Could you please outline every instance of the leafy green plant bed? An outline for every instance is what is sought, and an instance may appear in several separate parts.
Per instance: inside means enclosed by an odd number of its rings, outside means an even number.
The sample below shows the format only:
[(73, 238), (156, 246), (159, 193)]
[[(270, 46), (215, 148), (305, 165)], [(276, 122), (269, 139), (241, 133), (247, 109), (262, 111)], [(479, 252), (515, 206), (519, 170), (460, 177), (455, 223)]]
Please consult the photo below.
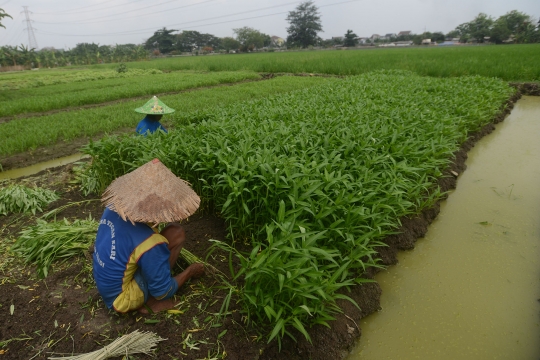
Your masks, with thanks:
[[(425, 77), (402, 71), (380, 71), (260, 100), (215, 109), (168, 134), (157, 134), (146, 138), (129, 136), (107, 138), (87, 146), (83, 151), (94, 158), (81, 178), (86, 192), (100, 192), (115, 178), (157, 157), (177, 175), (190, 182), (203, 200), (203, 207), (221, 214), (228, 226), (230, 243), (218, 242), (216, 246), (227, 250), (241, 262), (243, 267), (232, 276), (245, 281), (239, 291), (245, 313), (250, 322), (272, 324), (268, 339), (280, 339), (295, 328), (309, 338), (306, 327), (315, 324), (327, 325), (339, 309), (336, 304), (337, 299), (348, 299), (340, 290), (365, 281), (360, 276), (367, 268), (379, 266), (373, 257), (382, 239), (395, 231), (402, 217), (418, 213), (434, 204), (442, 195), (435, 184), (469, 133), (477, 130), (492, 120), (515, 91), (502, 81), (493, 78), (471, 77), (441, 79)], [(236, 242), (250, 243), (252, 250), (244, 253), (235, 249)]]
[[(48, 115), (17, 119), (4, 123), (0, 123), (0, 132), (2, 136), (0, 143), (0, 155), (9, 155), (18, 153), (41, 146), (54, 144), (60, 140), (68, 141), (76, 138), (93, 136), (105, 132), (112, 132), (122, 128), (131, 127), (134, 131), (136, 125), (141, 118), (140, 114), (136, 114), (133, 109), (145, 103), (139, 100), (83, 110), (66, 111)], [(186, 114), (190, 114), (195, 117), (200, 113), (205, 113), (213, 108), (221, 108), (237, 102), (242, 102), (252, 99), (259, 99), (273, 94), (286, 92), (314, 86), (322, 83), (340, 81), (340, 79), (330, 78), (281, 76), (269, 80), (238, 84), (231, 86), (219, 87), (191, 92), (185, 92), (175, 95), (169, 95), (160, 97), (165, 103), (177, 111), (171, 115), (166, 116), (161, 120), (166, 126), (186, 121)]]
[(105, 69), (99, 70), (77, 69), (78, 70), (68, 69), (46, 71), (48, 70), (33, 71), (28, 73), (4, 74), (0, 75), (0, 90), (17, 90), (40, 87), (51, 85), (66, 84), (77, 82), (84, 82), (108, 79), (137, 77), (141, 76), (157, 74), (162, 74), (162, 71), (157, 69), (131, 69), (125, 72), (119, 72), (116, 70)]
[(259, 74), (249, 71), (204, 73), (190, 72), (173, 72), (165, 74), (155, 70), (153, 75), (148, 75), (151, 71), (138, 76), (128, 77), (123, 77), (123, 73), (111, 78), (105, 78), (101, 80), (74, 82), (64, 84), (43, 86), (36, 88), (17, 90), (8, 90), (0, 91), (0, 117), (11, 116), (19, 114), (48, 111), (91, 104), (95, 104), (133, 97), (144, 96), (150, 97), (156, 94), (181, 91), (187, 89), (229, 83), (239, 82), (244, 80), (260, 78)]
[(13, 213), (30, 213), (34, 214), (38, 211), (39, 212), (50, 203), (57, 200), (60, 197), (53, 191), (42, 188), (31, 188), (24, 185), (13, 184), (6, 187), (0, 188), (0, 215), (7, 215)]

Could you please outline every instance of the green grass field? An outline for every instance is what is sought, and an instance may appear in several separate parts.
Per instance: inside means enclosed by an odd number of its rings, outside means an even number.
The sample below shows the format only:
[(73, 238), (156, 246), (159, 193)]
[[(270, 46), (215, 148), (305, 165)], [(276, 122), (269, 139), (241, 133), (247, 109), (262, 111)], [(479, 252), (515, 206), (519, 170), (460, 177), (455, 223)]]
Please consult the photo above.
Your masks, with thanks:
[[(242, 70), (252, 70), (257, 72), (318, 73), (341, 75), (355, 75), (382, 69), (394, 69), (409, 70), (421, 75), (440, 77), (452, 77), (468, 75), (479, 75), (489, 77), (496, 77), (506, 81), (540, 81), (540, 44), (529, 45), (432, 47), (424, 48), (383, 48), (351, 50), (339, 50), (238, 54), (214, 56), (199, 56), (159, 59), (151, 61), (126, 64), (131, 68), (155, 68), (165, 70), (237, 71)], [(109, 64), (104, 66), (114, 68), (116, 64)]]
[(176, 92), (193, 88), (229, 83), (234, 83), (246, 80), (260, 79), (259, 75), (252, 71), (237, 71), (233, 72), (226, 71), (210, 73), (184, 72), (158, 73), (126, 78), (114, 78), (83, 81), (75, 81), (62, 84), (55, 84), (39, 87), (16, 90), (6, 90), (0, 91), (0, 117), (28, 113), (48, 111), (91, 104), (95, 104), (146, 95), (149, 99), (152, 95), (170, 92)]

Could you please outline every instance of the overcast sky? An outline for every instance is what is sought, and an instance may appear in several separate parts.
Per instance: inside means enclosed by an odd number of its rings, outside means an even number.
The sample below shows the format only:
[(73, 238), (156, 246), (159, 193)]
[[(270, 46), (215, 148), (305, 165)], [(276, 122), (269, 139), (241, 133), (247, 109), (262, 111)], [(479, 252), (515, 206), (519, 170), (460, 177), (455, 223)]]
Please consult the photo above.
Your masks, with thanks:
[[(0, 7), (14, 18), (4, 18), (2, 22), (6, 29), (0, 27), (0, 45), (29, 45), (29, 39), (23, 5), (28, 7), (38, 47), (73, 48), (77, 43), (92, 42), (107, 45), (132, 43), (140, 44), (152, 35), (154, 31), (163, 27), (180, 30), (194, 30), (204, 33), (209, 33), (219, 37), (234, 36), (233, 29), (248, 26), (267, 34), (286, 38), (288, 24), (285, 20), (288, 12), (293, 10), (301, 1), (280, 0), (82, 0), (0, 0)], [(447, 33), (461, 23), (468, 22), (481, 12), (496, 18), (512, 10), (522, 11), (537, 20), (540, 15), (540, 0), (376, 0), (314, 0), (321, 16), (323, 32), (319, 34), (323, 39), (344, 35), (351, 28), (358, 36), (367, 37), (376, 34), (396, 33), (407, 30), (417, 33), (426, 31)]]

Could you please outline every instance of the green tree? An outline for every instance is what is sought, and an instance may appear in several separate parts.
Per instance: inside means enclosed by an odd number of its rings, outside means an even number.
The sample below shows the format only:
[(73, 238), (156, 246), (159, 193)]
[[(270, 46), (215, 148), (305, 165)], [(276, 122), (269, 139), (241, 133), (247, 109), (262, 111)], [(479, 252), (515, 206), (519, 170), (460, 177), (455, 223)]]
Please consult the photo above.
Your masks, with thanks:
[(3, 18), (8, 17), (12, 19), (13, 18), (2, 9), (0, 7), (0, 26), (5, 28), (5, 26), (1, 23), (3, 22), (1, 22)]
[(497, 44), (501, 44), (501, 43), (509, 38), (511, 34), (511, 32), (508, 28), (507, 23), (502, 17), (495, 21), (490, 34), (490, 41), (495, 43)]
[(318, 32), (322, 31), (321, 19), (318, 12), (318, 8), (314, 5), (313, 1), (307, 1), (298, 5), (295, 11), (290, 11), (286, 19), (290, 25), (287, 29), (288, 34), (287, 43), (289, 47), (300, 47), (305, 48), (311, 45), (316, 45), (320, 40), (318, 36)]
[(26, 46), (22, 44), (18, 47), (19, 57), (19, 64), (29, 66), (35, 65), (37, 61), (36, 53), (34, 48), (30, 49)]
[(195, 48), (199, 49), (205, 47), (219, 48), (221, 40), (213, 35), (211, 34), (205, 34), (194, 31), (186, 30), (181, 33), (176, 35), (176, 42), (175, 49), (184, 52), (191, 52)]
[(344, 36), (344, 41), (343, 45), (347, 47), (352, 47), (357, 45), (357, 38), (358, 36), (351, 30), (347, 30), (346, 34)]
[(226, 37), (221, 39), (221, 47), (227, 51), (228, 52), (232, 50), (238, 50), (240, 47), (241, 46), (240, 42), (235, 39), (231, 37)]
[(504, 15), (500, 16), (498, 20), (504, 21), (507, 27), (511, 34), (516, 35), (520, 34), (518, 33), (524, 29), (523, 25), (528, 23), (532, 23), (532, 20), (530, 16), (524, 13), (520, 12), (516, 10), (513, 10)]
[(9, 65), (13, 65), (14, 66), (18, 65), (17, 62), (19, 60), (20, 56), (20, 54), (17, 48), (12, 46), (6, 46), (4, 47), (5, 51), (6, 52), (4, 52), (7, 59), (9, 59)]
[(150, 38), (146, 40), (145, 45), (145, 49), (151, 50), (158, 49), (160, 53), (167, 54), (174, 50), (174, 45), (176, 42), (176, 36), (171, 33), (175, 32), (179, 30), (169, 29), (168, 31), (165, 27), (161, 29), (156, 31)]
[(457, 30), (453, 30), (449, 32), (445, 35), (445, 38), (451, 39), (455, 38), (459, 38), (460, 36), (460, 32)]
[(467, 30), (471, 38), (476, 39), (477, 42), (482, 43), (484, 42), (484, 38), (489, 36), (494, 22), (493, 18), (492, 18), (484, 13), (480, 13), (476, 18), (467, 25)]
[(441, 32), (435, 32), (430, 34), (432, 35), (430, 37), (432, 42), (433, 41), (439, 43), (444, 42), (445, 40), (445, 35)]
[(246, 26), (241, 28), (233, 29), (233, 31), (236, 35), (236, 39), (240, 44), (240, 51), (251, 51), (255, 49), (258, 49), (270, 44), (271, 40), (270, 36), (252, 28)]

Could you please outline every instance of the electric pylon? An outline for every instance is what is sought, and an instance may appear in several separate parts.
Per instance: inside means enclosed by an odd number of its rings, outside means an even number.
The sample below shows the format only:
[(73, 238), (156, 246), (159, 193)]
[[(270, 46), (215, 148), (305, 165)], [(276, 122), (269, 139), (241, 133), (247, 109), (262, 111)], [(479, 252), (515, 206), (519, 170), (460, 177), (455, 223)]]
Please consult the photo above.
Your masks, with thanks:
[(38, 50), (38, 46), (36, 38), (34, 32), (34, 30), (31, 24), (32, 20), (30, 18), (30, 11), (28, 10), (28, 6), (23, 6), (26, 19), (27, 20), (23, 20), (27, 23), (27, 27), (28, 28), (24, 29), (28, 31), (29, 45), (30, 49), (34, 48), (34, 49)]

